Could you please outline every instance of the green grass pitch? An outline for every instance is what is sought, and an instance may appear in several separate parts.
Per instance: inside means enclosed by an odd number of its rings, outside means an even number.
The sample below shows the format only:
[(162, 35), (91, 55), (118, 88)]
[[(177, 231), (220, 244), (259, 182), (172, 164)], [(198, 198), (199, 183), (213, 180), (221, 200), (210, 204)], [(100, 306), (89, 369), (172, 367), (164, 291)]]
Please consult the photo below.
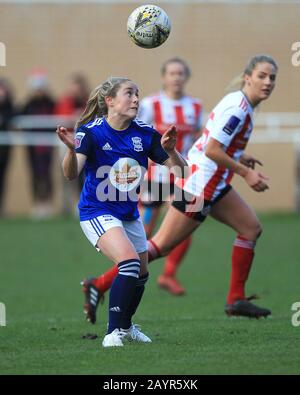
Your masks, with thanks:
[[(99, 307), (98, 322), (95, 327), (85, 322), (82, 311), (83, 297), (79, 283), (85, 276), (100, 274), (111, 265), (101, 254), (96, 252), (85, 238), (76, 220), (60, 219), (42, 222), (34, 222), (26, 220), (1, 220), (0, 228), (0, 301), (6, 305), (7, 327), (0, 327), (0, 374), (209, 374), (300, 374), (300, 328), (292, 325), (292, 304), (300, 301), (300, 217), (295, 215), (260, 215), (264, 228), (264, 232), (257, 246), (255, 260), (247, 287), (247, 293), (258, 293), (261, 298), (256, 304), (270, 308), (273, 313), (271, 319), (251, 320), (244, 318), (227, 318), (223, 312), (229, 279), (231, 247), (235, 235), (232, 231), (210, 219), (195, 233), (193, 246), (180, 269), (179, 277), (187, 289), (185, 297), (172, 297), (157, 287), (156, 278), (162, 267), (162, 260), (152, 263), (150, 267), (151, 276), (140, 308), (134, 319), (153, 340), (152, 344), (130, 344), (118, 349), (103, 349), (101, 345), (107, 322), (107, 297), (104, 305)], [(95, 340), (84, 340), (80, 337), (89, 332), (101, 336)]]

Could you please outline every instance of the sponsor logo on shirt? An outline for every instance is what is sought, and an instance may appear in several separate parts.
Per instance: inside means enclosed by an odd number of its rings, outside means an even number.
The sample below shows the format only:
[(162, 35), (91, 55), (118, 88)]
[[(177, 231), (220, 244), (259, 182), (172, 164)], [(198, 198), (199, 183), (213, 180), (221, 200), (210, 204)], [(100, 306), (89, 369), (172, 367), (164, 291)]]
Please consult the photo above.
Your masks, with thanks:
[(142, 172), (141, 168), (139, 164), (135, 159), (129, 158), (120, 158), (112, 167), (110, 171), (109, 176), (110, 181), (115, 188), (122, 192), (127, 192), (133, 190), (139, 183), (141, 179)]
[(240, 119), (235, 116), (231, 116), (224, 127), (223, 126), (223, 131), (230, 136), (231, 135), (233, 134), (240, 122)]

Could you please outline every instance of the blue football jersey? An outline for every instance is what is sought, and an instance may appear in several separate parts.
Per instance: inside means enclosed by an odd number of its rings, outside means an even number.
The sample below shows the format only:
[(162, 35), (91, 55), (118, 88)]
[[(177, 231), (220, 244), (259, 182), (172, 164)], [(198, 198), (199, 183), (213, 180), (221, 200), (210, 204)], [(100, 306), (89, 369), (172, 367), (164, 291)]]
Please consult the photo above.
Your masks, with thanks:
[(104, 118), (96, 118), (96, 119), (78, 128), (76, 132), (75, 141), (76, 153), (81, 153), (87, 156), (85, 167), (85, 182), (81, 194), (78, 206), (81, 221), (88, 220), (100, 215), (110, 214), (121, 220), (130, 221), (139, 217), (137, 205), (139, 189), (148, 165), (148, 158), (162, 165), (169, 157), (160, 145), (161, 135), (150, 126), (137, 119), (133, 120), (126, 130), (118, 131), (112, 128)]

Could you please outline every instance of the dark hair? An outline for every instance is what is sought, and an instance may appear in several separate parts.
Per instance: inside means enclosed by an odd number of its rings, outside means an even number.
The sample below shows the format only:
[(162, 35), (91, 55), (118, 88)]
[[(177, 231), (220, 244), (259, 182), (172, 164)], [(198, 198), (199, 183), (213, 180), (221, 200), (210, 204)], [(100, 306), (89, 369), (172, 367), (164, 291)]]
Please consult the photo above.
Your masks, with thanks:
[(191, 71), (188, 65), (184, 60), (180, 58), (174, 57), (164, 62), (161, 68), (161, 75), (163, 76), (166, 72), (167, 67), (168, 65), (173, 63), (177, 63), (181, 64), (184, 68), (187, 79), (190, 78), (191, 75)]

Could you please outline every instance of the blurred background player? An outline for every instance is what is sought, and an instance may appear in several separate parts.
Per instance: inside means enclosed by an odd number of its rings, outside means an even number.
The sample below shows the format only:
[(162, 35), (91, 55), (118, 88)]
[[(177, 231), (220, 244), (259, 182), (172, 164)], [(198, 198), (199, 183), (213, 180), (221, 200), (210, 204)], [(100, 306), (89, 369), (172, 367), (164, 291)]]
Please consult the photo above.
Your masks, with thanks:
[[(58, 100), (55, 109), (55, 115), (70, 117), (71, 123), (74, 122), (74, 125), (79, 116), (85, 109), (90, 92), (90, 86), (88, 80), (84, 74), (80, 73), (74, 73), (69, 78), (66, 91)], [(76, 202), (82, 189), (84, 182), (84, 174), (82, 172), (77, 179), (72, 182), (63, 184), (63, 206), (62, 210), (65, 215), (71, 214), (74, 206), (74, 199)], [(69, 131), (73, 131), (72, 127)]]
[[(172, 168), (181, 168), (180, 175), (187, 163), (176, 150), (176, 130), (174, 126), (169, 128), (162, 136), (151, 127), (135, 119), (139, 108), (139, 94), (137, 85), (127, 78), (115, 78), (111, 77), (91, 93), (87, 106), (77, 124), (75, 141), (72, 133), (65, 128), (59, 127), (57, 131), (59, 138), (69, 147), (63, 162), (64, 175), (70, 180), (77, 178), (84, 167), (86, 174), (86, 178), (79, 202), (80, 222), (82, 229), (89, 241), (118, 267), (118, 273), (114, 280), (110, 292), (108, 329), (102, 343), (103, 347), (123, 346), (123, 339), (146, 343), (151, 342), (150, 338), (143, 334), (137, 326), (132, 324), (132, 319), (141, 301), (148, 276), (147, 263), (148, 258), (146, 234), (137, 207), (139, 188), (148, 165), (148, 158)], [(99, 194), (99, 187), (104, 190), (108, 193)], [(102, 176), (98, 173), (102, 168)]]
[[(38, 219), (47, 217), (52, 215), (53, 211), (52, 205), (53, 183), (53, 178), (51, 170), (51, 166), (53, 157), (53, 146), (34, 145), (36, 146), (28, 146), (28, 156), (31, 173), (31, 181), (34, 204), (32, 211), (32, 216)], [(41, 69), (34, 69), (27, 81), (29, 93), (27, 98), (20, 111), (20, 115), (30, 115), (34, 116), (49, 115), (54, 115), (55, 102), (49, 89), (49, 83), (46, 71)], [(53, 127), (41, 128), (37, 125), (30, 130), (24, 129), (24, 131), (45, 132), (53, 132)]]
[[(185, 158), (189, 150), (200, 134), (202, 124), (203, 110), (202, 104), (200, 100), (185, 94), (185, 87), (191, 75), (190, 69), (186, 62), (179, 58), (173, 58), (166, 61), (161, 67), (162, 83), (163, 89), (158, 93), (144, 98), (141, 102), (138, 117), (147, 123), (153, 125), (156, 130), (162, 133), (171, 125), (176, 125), (178, 134), (176, 148)], [(148, 239), (152, 236), (154, 230), (162, 207), (166, 201), (168, 204), (174, 192), (174, 177), (169, 172), (166, 167), (151, 163), (145, 178), (145, 182), (141, 194), (141, 205), (143, 208), (143, 221)], [(185, 289), (180, 284), (176, 278), (176, 274), (179, 266), (191, 243), (191, 236), (179, 244), (166, 258), (163, 273), (158, 279), (158, 285), (167, 290), (174, 295), (181, 295), (185, 293)]]
[[(162, 133), (169, 127), (174, 124), (178, 130), (176, 149), (185, 157), (190, 147), (199, 136), (201, 130), (203, 110), (201, 100), (185, 95), (185, 86), (191, 75), (190, 69), (185, 61), (179, 58), (171, 58), (164, 63), (161, 70), (163, 90), (157, 94), (146, 97), (141, 101), (138, 117), (148, 124), (153, 125), (156, 130)], [(150, 163), (143, 185), (140, 204), (142, 209), (142, 216), (147, 238), (150, 238), (155, 227), (162, 207), (173, 195), (174, 185), (174, 177), (165, 166)], [(164, 272), (158, 279), (159, 286), (166, 289), (173, 295), (182, 295), (185, 291), (178, 281), (175, 276), (179, 266), (191, 243), (191, 236), (179, 244), (167, 257), (164, 268)], [(84, 289), (87, 301), (92, 291), (96, 296), (97, 304), (104, 294), (110, 287), (118, 269), (113, 267), (100, 276), (83, 281)], [(85, 311), (90, 322), (94, 323), (96, 319), (95, 312), (97, 306), (88, 302), (85, 306)]]
[(79, 73), (75, 73), (70, 76), (68, 85), (65, 93), (58, 100), (56, 105), (55, 110), (56, 115), (69, 116), (74, 117), (74, 120), (83, 112), (86, 106), (87, 102), (90, 92), (90, 88), (89, 83), (87, 79), (83, 74)]
[(251, 297), (246, 299), (245, 292), (245, 284), (249, 274), (254, 256), (255, 243), (262, 232), (261, 225), (255, 213), (230, 185), (234, 173), (240, 175), (255, 192), (262, 192), (268, 189), (268, 179), (262, 174), (254, 169), (255, 163), (262, 164), (257, 159), (244, 153), (247, 144), (253, 129), (253, 110), (260, 102), (269, 98), (275, 85), (277, 70), (276, 62), (271, 57), (264, 55), (257, 55), (251, 59), (246, 67), (242, 77), (241, 89), (225, 96), (211, 112), (202, 136), (193, 146), (189, 152), (188, 157), (190, 168), (190, 176), (178, 183), (186, 193), (185, 199), (177, 199), (175, 190), (175, 198), (168, 210), (160, 228), (153, 238), (148, 242), (149, 262), (159, 257), (167, 254), (183, 240), (196, 230), (209, 214), (218, 221), (227, 225), (237, 232), (232, 251), (232, 268), (230, 285), (225, 312), (229, 315), (238, 315), (258, 318), (272, 314), (270, 310), (258, 307), (250, 302)]
[[(7, 80), (1, 77), (0, 82), (0, 133), (9, 130), (11, 120), (14, 114), (14, 108), (12, 88)], [(5, 189), (6, 174), (11, 153), (11, 145), (0, 145), (0, 218), (3, 214), (3, 201)]]

